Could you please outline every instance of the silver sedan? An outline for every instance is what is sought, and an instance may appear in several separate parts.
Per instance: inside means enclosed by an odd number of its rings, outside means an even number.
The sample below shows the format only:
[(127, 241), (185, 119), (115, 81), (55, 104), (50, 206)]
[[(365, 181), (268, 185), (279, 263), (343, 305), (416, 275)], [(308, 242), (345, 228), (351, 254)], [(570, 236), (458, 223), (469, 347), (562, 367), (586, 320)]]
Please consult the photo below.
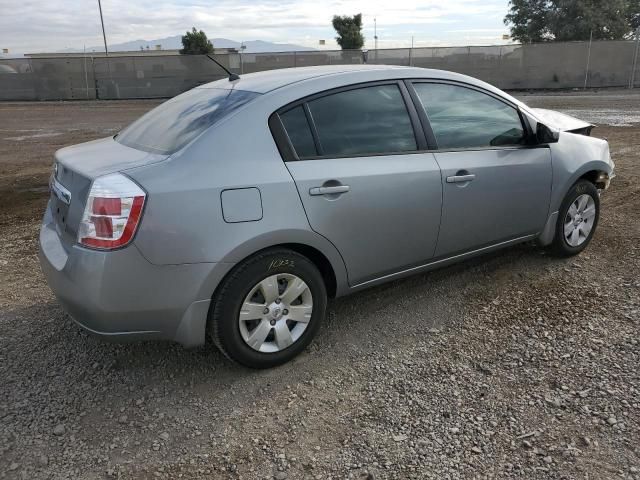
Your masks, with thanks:
[(264, 368), (283, 363), (301, 352), (314, 337), (325, 314), (327, 298), (345, 295), (373, 285), (419, 273), (532, 239), (560, 256), (581, 253), (594, 235), (600, 212), (599, 193), (607, 188), (615, 173), (607, 142), (590, 136), (593, 125), (558, 113), (530, 108), (509, 95), (481, 81), (455, 73), (415, 68), (359, 65), (288, 69), (238, 76), (201, 86), (163, 103), (113, 137), (61, 149), (56, 153), (50, 198), (40, 234), (40, 260), (50, 286), (72, 318), (85, 329), (109, 339), (171, 339), (189, 347), (203, 345), (208, 336), (229, 357), (248, 367)]

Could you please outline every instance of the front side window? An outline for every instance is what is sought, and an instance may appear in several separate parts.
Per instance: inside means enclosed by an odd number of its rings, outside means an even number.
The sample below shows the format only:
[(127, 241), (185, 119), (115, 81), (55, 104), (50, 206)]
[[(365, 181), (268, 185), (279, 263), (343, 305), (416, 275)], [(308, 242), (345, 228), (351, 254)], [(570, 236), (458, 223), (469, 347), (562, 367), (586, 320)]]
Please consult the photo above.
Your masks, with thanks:
[(439, 149), (455, 149), (478, 148), (518, 145), (524, 144), (525, 134), (521, 119), (516, 109), (497, 99), (479, 91), (455, 85), (428, 83), (416, 83), (414, 87), (419, 98), (426, 111), (437, 142)]
[(116, 138), (119, 143), (137, 149), (163, 154), (169, 154), (174, 153), (215, 123), (247, 103), (260, 94), (254, 92), (228, 89), (202, 88), (194, 88), (163, 103), (146, 114), (121, 131)]
[(323, 156), (345, 156), (415, 151), (417, 146), (411, 121), (401, 93), (396, 84), (365, 87), (332, 94), (313, 100), (308, 103), (312, 118), (317, 131)]

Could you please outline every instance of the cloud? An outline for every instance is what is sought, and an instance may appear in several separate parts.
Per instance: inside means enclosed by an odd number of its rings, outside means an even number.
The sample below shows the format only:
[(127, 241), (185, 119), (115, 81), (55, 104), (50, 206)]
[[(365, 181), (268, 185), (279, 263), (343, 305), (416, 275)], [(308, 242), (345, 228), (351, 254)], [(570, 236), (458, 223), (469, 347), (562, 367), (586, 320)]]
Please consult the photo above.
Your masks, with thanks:
[[(205, 30), (210, 37), (223, 37), (238, 40), (259, 39), (316, 46), (321, 37), (331, 43), (335, 34), (330, 26), (333, 14), (347, 14), (362, 13), (365, 26), (365, 36), (372, 40), (373, 17), (377, 18), (384, 41), (392, 43), (404, 42), (413, 34), (423, 41), (446, 42), (462, 31), (468, 34), (475, 29), (486, 37), (487, 29), (501, 33), (501, 18), (506, 12), (508, 0), (393, 0), (356, 0), (346, 3), (333, 0), (314, 2), (298, 0), (265, 0), (260, 2), (245, 0), (220, 0), (215, 2), (196, 0), (102, 0), (106, 31), (109, 43), (118, 43), (138, 39), (154, 39), (180, 34), (193, 26)], [(96, 1), (66, 0), (60, 3), (47, 0), (0, 0), (2, 4), (0, 19), (0, 48), (9, 48), (13, 52), (53, 51), (71, 47), (96, 46), (102, 43), (100, 20)], [(444, 30), (445, 25), (461, 28)]]

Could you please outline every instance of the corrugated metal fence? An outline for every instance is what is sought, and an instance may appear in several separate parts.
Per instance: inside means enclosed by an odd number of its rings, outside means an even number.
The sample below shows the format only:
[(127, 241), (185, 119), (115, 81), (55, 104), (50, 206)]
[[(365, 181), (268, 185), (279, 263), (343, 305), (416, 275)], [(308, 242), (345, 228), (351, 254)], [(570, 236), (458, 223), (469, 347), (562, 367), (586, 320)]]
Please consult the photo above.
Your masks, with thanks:
[[(595, 87), (623, 87), (640, 85), (640, 71), (633, 72), (637, 47), (634, 41), (601, 41), (592, 43), (582, 42), (476, 47), (440, 47), (359, 51), (318, 51), (215, 55), (217, 60), (236, 73), (248, 73), (267, 70), (316, 65), (369, 63), (374, 64), (404, 65), (449, 70), (477, 77), (504, 89), (543, 89)], [(23, 58), (0, 61), (0, 100), (117, 99), (171, 97), (195, 86), (224, 77), (224, 73), (216, 64), (204, 56), (155, 55), (141, 56)]]

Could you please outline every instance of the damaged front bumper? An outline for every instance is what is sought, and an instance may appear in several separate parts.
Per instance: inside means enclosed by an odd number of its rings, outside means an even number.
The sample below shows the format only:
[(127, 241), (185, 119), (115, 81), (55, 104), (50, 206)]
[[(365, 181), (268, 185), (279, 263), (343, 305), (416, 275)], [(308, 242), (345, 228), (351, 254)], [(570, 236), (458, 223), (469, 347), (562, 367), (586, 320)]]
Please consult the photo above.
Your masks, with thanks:
[(596, 179), (595, 184), (598, 190), (599, 196), (610, 187), (611, 182), (615, 177), (615, 171), (612, 169), (611, 173), (601, 172), (598, 175)]

